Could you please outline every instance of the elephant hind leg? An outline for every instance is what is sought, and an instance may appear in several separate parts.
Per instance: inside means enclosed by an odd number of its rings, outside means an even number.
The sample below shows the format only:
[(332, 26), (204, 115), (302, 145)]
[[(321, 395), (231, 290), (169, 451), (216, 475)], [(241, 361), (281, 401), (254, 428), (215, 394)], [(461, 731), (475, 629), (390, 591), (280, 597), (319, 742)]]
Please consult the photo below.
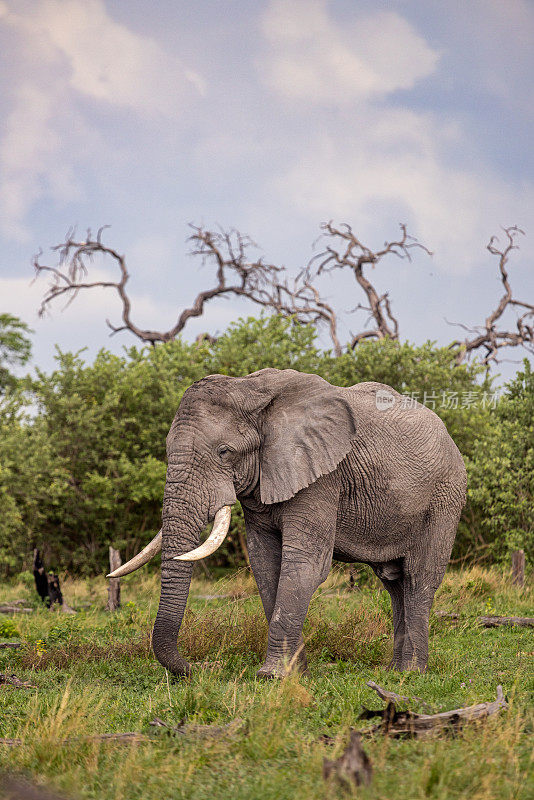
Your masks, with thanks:
[(401, 667), (405, 630), (404, 590), (403, 575), (403, 559), (396, 559), (388, 562), (370, 564), (373, 570), (389, 594), (391, 599), (394, 631), (394, 649), (393, 658), (388, 667), (390, 669), (400, 669)]
[(429, 621), (431, 607), (435, 593), (442, 581), (450, 556), (457, 528), (458, 518), (447, 517), (438, 519), (429, 527), (424, 546), (420, 551), (411, 554), (404, 560), (403, 594), (404, 606), (405, 630), (400, 668), (404, 670), (415, 669), (422, 671), (426, 670), (428, 657)]
[(394, 646), (393, 657), (388, 666), (389, 669), (401, 669), (405, 631), (404, 589), (402, 578), (397, 578), (393, 580), (388, 580), (383, 578), (382, 582), (389, 594), (391, 599), (393, 620), (394, 636)]

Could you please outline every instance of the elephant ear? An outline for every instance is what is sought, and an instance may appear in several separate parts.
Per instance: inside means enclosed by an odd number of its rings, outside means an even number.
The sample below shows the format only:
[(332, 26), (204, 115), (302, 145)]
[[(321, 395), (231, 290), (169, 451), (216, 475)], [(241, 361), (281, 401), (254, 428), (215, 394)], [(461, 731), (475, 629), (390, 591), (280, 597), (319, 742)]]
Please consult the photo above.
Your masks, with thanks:
[(291, 370), (278, 371), (265, 369), (263, 373), (278, 373), (274, 376), (275, 389), (271, 399), (263, 409), (262, 430), (263, 443), (260, 452), (260, 495), (262, 502), (269, 504), (281, 502), (289, 499), (323, 475), (333, 471), (349, 452), (356, 429), (356, 420), (348, 390), (333, 386), (319, 376), (301, 373)]

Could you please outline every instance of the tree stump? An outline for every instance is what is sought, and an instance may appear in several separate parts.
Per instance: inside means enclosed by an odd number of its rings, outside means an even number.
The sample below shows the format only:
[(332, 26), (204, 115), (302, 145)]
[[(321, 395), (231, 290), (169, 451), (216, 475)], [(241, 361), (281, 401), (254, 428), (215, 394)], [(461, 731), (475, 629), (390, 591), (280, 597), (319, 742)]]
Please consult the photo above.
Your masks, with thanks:
[(63, 613), (67, 613), (72, 614), (76, 613), (64, 600), (60, 585), (59, 577), (50, 570), (47, 574), (38, 549), (34, 549), (33, 570), (36, 588), (37, 592), (47, 607), (50, 608), (55, 604), (59, 605)]
[[(108, 595), (108, 602), (107, 600), (106, 610), (112, 612), (120, 608), (120, 578), (109, 578)], [(121, 567), (122, 561), (119, 551), (110, 546), (109, 549), (109, 553), (110, 573)]]
[(520, 587), (524, 587), (525, 577), (525, 555), (524, 550), (519, 550), (512, 552), (512, 583)]
[(43, 602), (48, 606), (50, 606), (50, 601), (48, 589), (48, 581), (45, 569), (38, 549), (34, 549), (33, 560), (33, 573), (37, 592)]

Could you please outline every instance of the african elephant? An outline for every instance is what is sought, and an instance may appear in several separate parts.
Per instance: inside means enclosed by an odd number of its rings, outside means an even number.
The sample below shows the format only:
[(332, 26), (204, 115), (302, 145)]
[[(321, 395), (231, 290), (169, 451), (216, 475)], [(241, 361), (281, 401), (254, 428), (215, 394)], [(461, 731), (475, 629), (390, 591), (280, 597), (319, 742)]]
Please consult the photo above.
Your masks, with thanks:
[[(306, 669), (302, 630), (311, 597), (330, 571), (332, 559), (370, 564), (392, 598), (395, 650), (391, 666), (398, 669), (426, 669), (428, 653), (428, 624), (431, 605), (449, 559), (466, 491), (466, 473), (462, 457), (439, 417), (427, 407), (407, 400), (388, 386), (368, 381), (348, 388), (335, 387), (317, 375), (268, 368), (240, 378), (212, 374), (193, 384), (184, 394), (167, 438), (168, 469), (164, 494), (161, 531), (145, 549), (112, 575), (119, 577), (138, 568), (162, 548), (160, 603), (153, 631), (152, 647), (161, 664), (176, 675), (188, 675), (191, 667), (177, 652), (177, 639), (188, 596), (193, 561), (213, 553), (228, 532), (231, 505), (238, 499), (243, 507), (250, 561), (269, 627), (266, 659), (257, 676), (282, 677), (290, 664)], [(199, 547), (201, 530), (215, 518), (210, 538)]]

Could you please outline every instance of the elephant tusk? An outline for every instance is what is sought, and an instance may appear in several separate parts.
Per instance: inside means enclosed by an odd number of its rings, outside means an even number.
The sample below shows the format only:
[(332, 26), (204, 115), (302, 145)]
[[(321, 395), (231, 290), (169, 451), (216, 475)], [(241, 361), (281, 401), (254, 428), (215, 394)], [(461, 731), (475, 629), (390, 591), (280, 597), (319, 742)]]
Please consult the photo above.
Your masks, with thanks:
[(231, 506), (224, 506), (216, 513), (212, 530), (205, 542), (195, 549), (189, 552), (174, 557), (175, 560), (192, 561), (199, 560), (214, 553), (225, 539), (228, 532), (231, 518)]
[(158, 533), (144, 549), (129, 561), (106, 576), (109, 578), (119, 578), (136, 570), (145, 564), (161, 551), (162, 543), (162, 533), (161, 529)]

